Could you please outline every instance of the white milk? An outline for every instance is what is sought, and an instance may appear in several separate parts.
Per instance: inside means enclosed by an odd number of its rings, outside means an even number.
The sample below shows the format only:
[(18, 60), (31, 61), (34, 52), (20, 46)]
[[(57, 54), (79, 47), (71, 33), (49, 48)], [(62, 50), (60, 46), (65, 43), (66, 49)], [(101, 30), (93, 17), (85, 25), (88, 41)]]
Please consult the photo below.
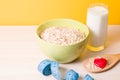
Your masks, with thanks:
[(88, 7), (87, 16), (87, 25), (89, 28), (91, 32), (91, 39), (88, 46), (89, 49), (95, 51), (99, 51), (103, 49), (104, 49), (105, 42), (107, 34), (107, 30), (108, 20), (108, 9), (102, 6), (94, 6), (89, 8)]

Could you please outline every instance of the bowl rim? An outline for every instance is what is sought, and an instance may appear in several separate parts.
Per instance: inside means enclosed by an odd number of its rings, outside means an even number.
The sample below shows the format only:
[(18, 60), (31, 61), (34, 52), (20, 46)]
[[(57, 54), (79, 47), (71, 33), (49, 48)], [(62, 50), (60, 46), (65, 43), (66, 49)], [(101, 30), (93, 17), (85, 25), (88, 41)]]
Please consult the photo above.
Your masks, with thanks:
[[(60, 46), (70, 46), (79, 44), (86, 40), (89, 36), (90, 32), (88, 27), (86, 26), (88, 25), (86, 25), (81, 22), (77, 20), (66, 18), (59, 18), (55, 19), (51, 19), (44, 22), (40, 24), (39, 25), (36, 31), (37, 37), (43, 42), (51, 45)], [(45, 24), (49, 22), (56, 21), (57, 20), (62, 20), (73, 21), (83, 25), (83, 26), (87, 28), (84, 29), (86, 29), (88, 33), (87, 33), (86, 37), (82, 40), (71, 44), (62, 44), (62, 45), (48, 42), (40, 38), (39, 33), (38, 35), (38, 30), (41, 26), (41, 25)]]

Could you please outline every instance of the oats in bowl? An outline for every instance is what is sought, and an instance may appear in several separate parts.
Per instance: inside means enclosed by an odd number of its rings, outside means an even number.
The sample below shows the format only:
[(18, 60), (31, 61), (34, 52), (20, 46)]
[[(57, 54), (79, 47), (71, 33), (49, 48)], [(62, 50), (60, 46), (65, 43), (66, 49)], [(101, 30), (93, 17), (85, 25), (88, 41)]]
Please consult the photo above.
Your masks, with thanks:
[(65, 27), (53, 27), (55, 26), (48, 28), (43, 31), (40, 35), (41, 39), (45, 40), (46, 41), (54, 44), (58, 44), (62, 45), (67, 44), (71, 44), (76, 43), (83, 40), (85, 37), (85, 36), (84, 32), (83, 32), (78, 29), (72, 29)]

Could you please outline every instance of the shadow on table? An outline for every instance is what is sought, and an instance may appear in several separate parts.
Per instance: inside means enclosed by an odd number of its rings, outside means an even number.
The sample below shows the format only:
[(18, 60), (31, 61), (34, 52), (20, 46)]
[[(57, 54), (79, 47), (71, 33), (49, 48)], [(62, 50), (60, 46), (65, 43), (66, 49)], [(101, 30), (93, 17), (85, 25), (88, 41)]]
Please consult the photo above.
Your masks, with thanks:
[(120, 29), (117, 28), (113, 30), (112, 28), (108, 30), (108, 34), (107, 38), (106, 47), (112, 46), (112, 45), (117, 43), (120, 42)]
[[(108, 30), (108, 34), (106, 43), (105, 48), (104, 50), (98, 52), (94, 52), (90, 51), (87, 49), (81, 54), (80, 53), (80, 57), (73, 62), (77, 63), (78, 62), (79, 63), (83, 61), (88, 58), (92, 57), (93, 56), (100, 55), (108, 52), (109, 54), (110, 49), (114, 49), (112, 48), (117, 45), (119, 42), (120, 44), (120, 36), (119, 38), (120, 34), (120, 27), (118, 30), (118, 28), (114, 28), (113, 30), (113, 28), (109, 28)], [(113, 51), (114, 53), (114, 50), (111, 50), (111, 53)]]

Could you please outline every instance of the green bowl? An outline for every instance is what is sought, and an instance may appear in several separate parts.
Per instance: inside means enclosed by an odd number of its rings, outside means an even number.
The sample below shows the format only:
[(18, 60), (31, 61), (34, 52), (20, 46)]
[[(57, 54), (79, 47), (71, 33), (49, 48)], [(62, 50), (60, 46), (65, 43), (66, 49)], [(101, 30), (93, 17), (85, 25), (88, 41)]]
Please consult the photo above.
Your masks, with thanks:
[[(46, 55), (50, 58), (61, 63), (68, 63), (78, 58), (83, 51), (85, 50), (87, 43), (88, 39), (89, 31), (88, 27), (80, 22), (74, 20), (68, 19), (52, 19), (54, 20), (50, 20), (40, 25), (37, 30), (37, 35), (39, 39), (40, 44), (40, 48), (44, 53)], [(71, 28), (76, 29), (76, 28), (79, 29), (84, 32), (86, 36), (85, 39), (79, 42), (73, 44), (63, 45), (53, 44), (45, 41), (41, 39), (39, 35), (40, 35), (41, 32), (47, 28), (52, 27), (54, 26), (58, 26)]]

